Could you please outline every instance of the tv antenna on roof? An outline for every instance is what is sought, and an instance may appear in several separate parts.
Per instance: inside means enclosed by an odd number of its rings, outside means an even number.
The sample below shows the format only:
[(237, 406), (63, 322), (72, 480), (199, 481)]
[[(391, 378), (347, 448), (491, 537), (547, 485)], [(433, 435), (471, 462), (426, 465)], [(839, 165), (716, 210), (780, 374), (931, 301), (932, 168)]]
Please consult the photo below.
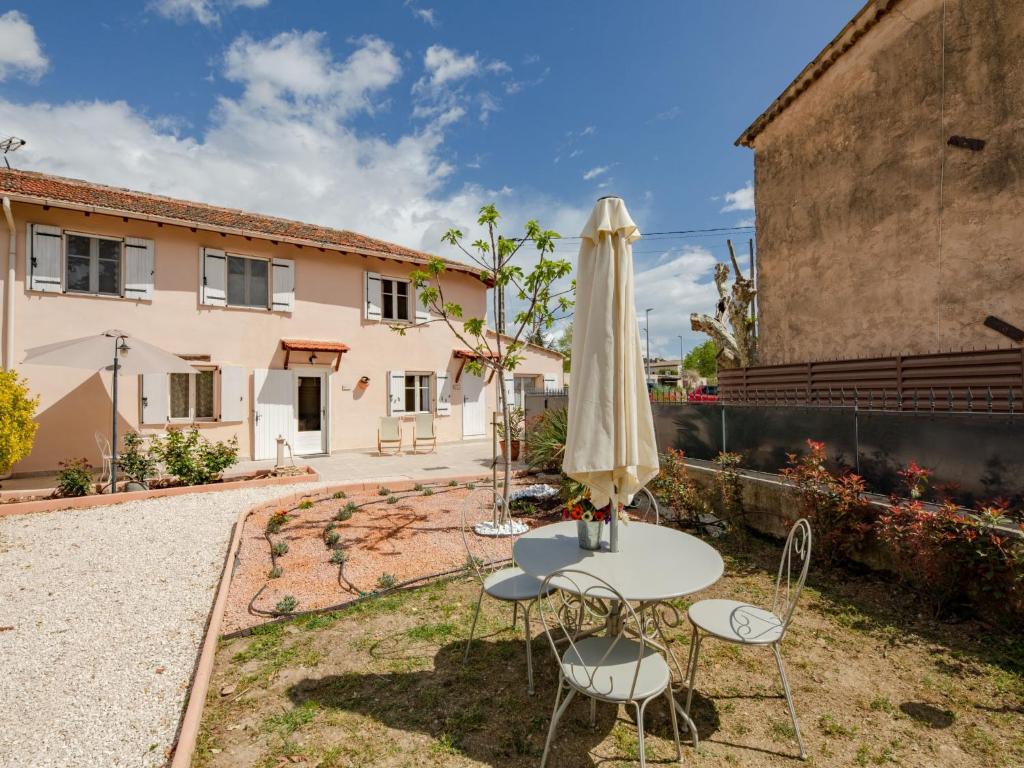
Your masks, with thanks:
[(13, 136), (0, 140), (0, 153), (2, 153), (7, 169), (11, 168), (10, 164), (7, 158), (7, 154), (15, 151), (27, 144), (26, 140)]

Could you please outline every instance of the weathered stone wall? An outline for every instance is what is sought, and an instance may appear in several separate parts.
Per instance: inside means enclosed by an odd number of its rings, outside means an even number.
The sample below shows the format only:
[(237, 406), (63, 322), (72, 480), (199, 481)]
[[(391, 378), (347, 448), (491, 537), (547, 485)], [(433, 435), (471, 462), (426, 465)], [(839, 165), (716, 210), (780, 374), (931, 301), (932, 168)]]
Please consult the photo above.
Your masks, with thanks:
[[(989, 313), (1024, 328), (1024, 4), (1019, 0), (949, 0), (945, 12), (945, 63), (942, 56), (943, 8), (941, 0), (900, 1), (754, 140), (761, 353), (762, 365), (1015, 344), (981, 324)], [(988, 143), (981, 152), (946, 146), (950, 135), (982, 138)]]

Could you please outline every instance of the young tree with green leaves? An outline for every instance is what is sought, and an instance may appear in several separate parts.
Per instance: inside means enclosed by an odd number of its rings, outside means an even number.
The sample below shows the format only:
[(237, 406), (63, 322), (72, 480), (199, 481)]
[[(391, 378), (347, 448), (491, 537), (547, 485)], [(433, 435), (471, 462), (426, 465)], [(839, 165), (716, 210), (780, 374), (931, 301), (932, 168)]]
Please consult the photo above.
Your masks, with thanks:
[[(481, 280), (493, 286), (495, 293), (491, 308), (496, 334), (488, 337), (486, 317), (464, 317), (464, 307), (445, 296), (445, 262), (439, 258), (432, 258), (424, 268), (413, 271), (409, 277), (415, 285), (422, 304), (434, 316), (417, 326), (443, 321), (459, 341), (477, 356), (466, 363), (466, 369), (478, 376), (490, 371), (503, 383), (505, 373), (514, 371), (522, 359), (522, 350), (530, 340), (553, 325), (556, 310), (563, 313), (572, 307), (571, 290), (558, 292), (556, 283), (571, 273), (571, 265), (568, 261), (551, 258), (559, 233), (544, 229), (533, 219), (525, 224), (525, 237), (507, 238), (498, 233), (500, 214), (494, 203), (481, 207), (477, 223), (483, 229), (482, 236), (467, 246), (464, 233), (455, 227), (447, 231), (441, 240), (459, 249), (470, 261), (482, 270)], [(498, 387), (499, 406), (505, 435), (511, 434), (511, 406), (504, 385)], [(511, 323), (506, 325), (506, 290), (514, 291), (520, 306)], [(536, 260), (528, 270), (514, 261), (529, 243), (536, 249)], [(505, 462), (502, 498), (508, 498), (511, 481), (511, 462)], [(495, 510), (495, 524), (500, 525), (508, 516), (508, 504), (501, 510)], [(409, 326), (391, 326), (396, 332), (404, 334)]]
[(709, 381), (715, 379), (717, 375), (717, 349), (713, 340), (709, 339), (688, 352), (684, 358), (683, 365), (685, 369), (694, 370)]

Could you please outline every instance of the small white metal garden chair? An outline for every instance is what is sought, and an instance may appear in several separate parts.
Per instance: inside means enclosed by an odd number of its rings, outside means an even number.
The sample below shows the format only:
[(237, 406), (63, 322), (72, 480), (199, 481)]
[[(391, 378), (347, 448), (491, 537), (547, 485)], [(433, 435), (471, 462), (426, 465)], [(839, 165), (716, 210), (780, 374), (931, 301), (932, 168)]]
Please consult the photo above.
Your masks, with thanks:
[[(534, 692), (532, 656), (532, 645), (531, 612), (543, 590), (541, 580), (527, 574), (512, 561), (512, 566), (494, 568), (477, 555), (470, 541), (477, 536), (473, 524), (477, 518), (490, 520), (494, 509), (504, 509), (503, 498), (497, 490), (489, 487), (473, 490), (462, 505), (462, 534), (467, 553), (467, 562), (482, 585), (475, 609), (469, 636), (466, 645), (463, 663), (468, 659), (484, 596), (513, 605), (513, 626), (517, 626), (519, 606), (523, 603), (523, 615), (527, 666), (528, 692), (531, 696)], [(508, 560), (512, 560), (511, 549), (518, 536), (509, 535), (502, 538), (508, 541), (509, 555)]]
[(768, 647), (773, 651), (800, 753), (800, 758), (805, 760), (806, 754), (780, 649), (781, 644), (793, 615), (806, 579), (810, 560), (812, 540), (811, 527), (807, 520), (801, 519), (795, 523), (788, 534), (778, 572), (771, 609), (767, 610), (747, 603), (724, 599), (709, 599), (698, 601), (688, 609), (688, 618), (693, 627), (688, 670), (688, 689), (685, 711), (689, 714), (694, 687), (702, 638), (705, 635), (741, 645)]
[(639, 490), (634, 496), (633, 500), (625, 508), (626, 512), (633, 518), (645, 523), (656, 525), (660, 525), (660, 513), (659, 506), (653, 494), (645, 487)]
[[(638, 731), (638, 749), (641, 768), (646, 766), (644, 717), (647, 705), (664, 694), (671, 719), (678, 760), (683, 761), (670, 667), (663, 655), (648, 643), (640, 616), (615, 588), (600, 578), (577, 569), (563, 569), (550, 574), (542, 583), (543, 596), (539, 599), (540, 613), (544, 629), (559, 665), (559, 679), (554, 708), (540, 767), (545, 767), (557, 725), (578, 692), (590, 698), (590, 719), (592, 727), (596, 721), (596, 702), (602, 701), (614, 704), (630, 704), (635, 708)], [(579, 637), (580, 611), (601, 610), (608, 601), (617, 604), (621, 612), (612, 633), (602, 636)], [(567, 647), (561, 652), (559, 646), (566, 643)]]
[(95, 441), (100, 453), (102, 463), (101, 474), (99, 480), (100, 485), (103, 486), (109, 481), (112, 475), (112, 460), (113, 462), (112, 450), (110, 441), (105, 433), (97, 431), (94, 434)]

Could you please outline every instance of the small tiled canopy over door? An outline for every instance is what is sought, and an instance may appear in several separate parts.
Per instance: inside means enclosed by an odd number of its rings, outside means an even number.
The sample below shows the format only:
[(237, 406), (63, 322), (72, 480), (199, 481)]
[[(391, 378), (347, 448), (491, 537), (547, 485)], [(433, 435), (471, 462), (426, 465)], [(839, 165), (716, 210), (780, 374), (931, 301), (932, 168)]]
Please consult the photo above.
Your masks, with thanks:
[(125, 298), (141, 300), (153, 300), (155, 267), (154, 262), (154, 240), (131, 237), (126, 237), (124, 243), (124, 259), (125, 269), (124, 294)]
[(226, 253), (222, 250), (204, 247), (200, 252), (200, 304), (214, 306), (226, 306), (226, 278), (227, 266)]
[(61, 270), (62, 230), (58, 227), (37, 224), (29, 225), (30, 237), (30, 246), (27, 252), (27, 286), (29, 290), (47, 292), (60, 292), (62, 288)]

